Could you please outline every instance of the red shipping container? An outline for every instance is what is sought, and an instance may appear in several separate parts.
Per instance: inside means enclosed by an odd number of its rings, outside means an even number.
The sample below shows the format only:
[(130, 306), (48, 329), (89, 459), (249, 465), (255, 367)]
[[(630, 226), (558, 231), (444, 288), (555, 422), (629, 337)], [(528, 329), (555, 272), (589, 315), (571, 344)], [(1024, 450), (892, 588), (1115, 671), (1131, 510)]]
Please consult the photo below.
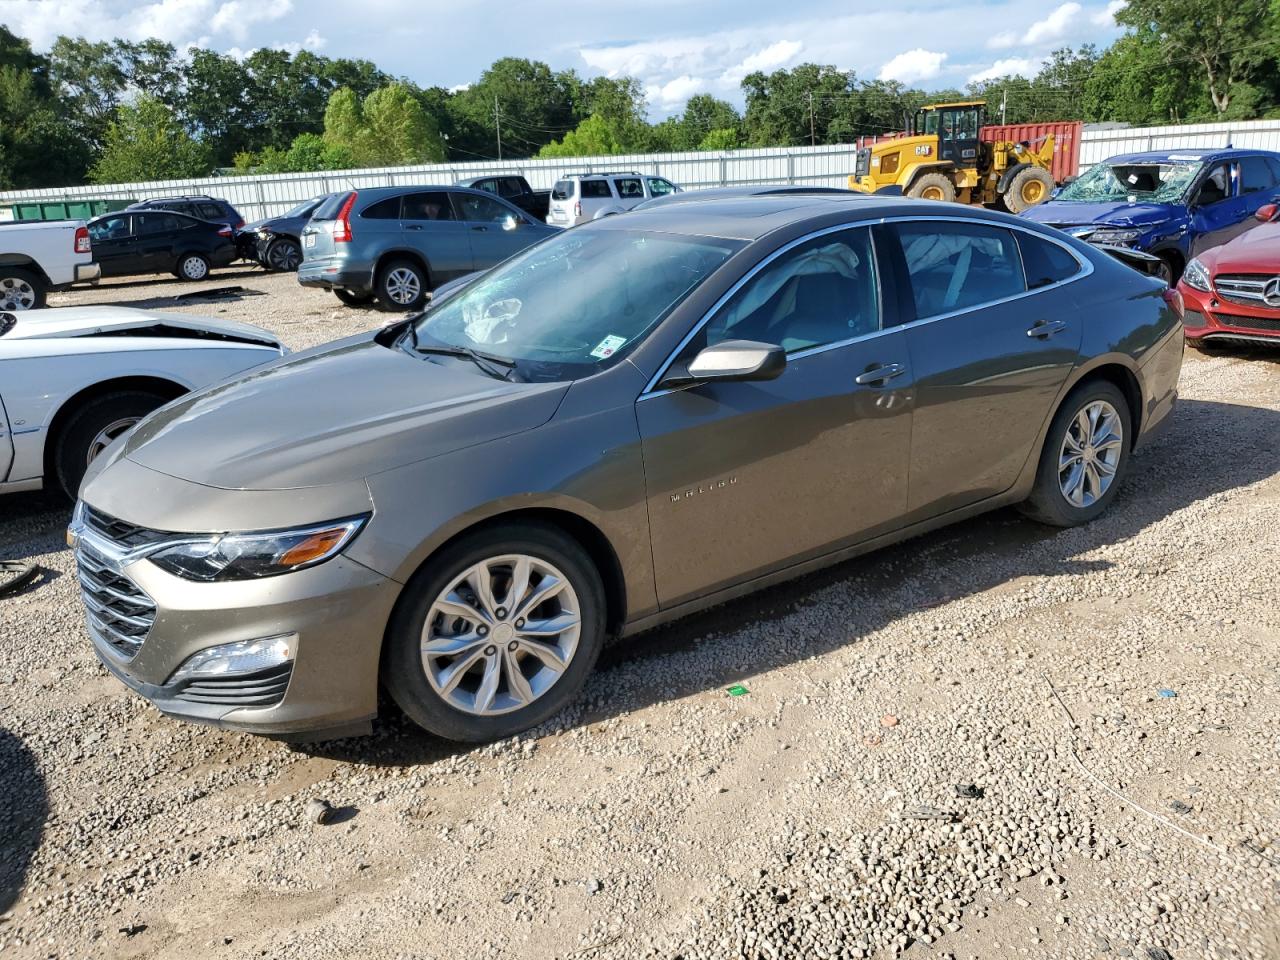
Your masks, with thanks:
[(1083, 125), (1081, 120), (1022, 124), (992, 125), (984, 126), (980, 131), (980, 138), (984, 143), (1004, 140), (1016, 142), (1029, 142), (1034, 149), (1046, 135), (1052, 133), (1055, 139), (1051, 173), (1056, 183), (1061, 184), (1068, 176), (1078, 176), (1081, 140)]

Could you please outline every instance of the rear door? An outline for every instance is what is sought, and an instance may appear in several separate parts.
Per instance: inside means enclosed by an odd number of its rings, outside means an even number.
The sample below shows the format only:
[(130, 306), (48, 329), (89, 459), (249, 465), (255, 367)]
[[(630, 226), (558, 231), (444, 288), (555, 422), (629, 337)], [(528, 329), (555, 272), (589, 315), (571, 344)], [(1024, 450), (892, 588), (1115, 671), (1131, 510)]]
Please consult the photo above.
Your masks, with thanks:
[(781, 345), (789, 354), (785, 371), (775, 381), (718, 383), (646, 393), (637, 401), (659, 602), (666, 608), (781, 566), (824, 554), (897, 527), (906, 505), (911, 429), (912, 379), (904, 331), (883, 328), (874, 255), (869, 228), (855, 227), (805, 240), (759, 269), (719, 308), (676, 358), (675, 365), (687, 363), (704, 346), (740, 338)]
[(123, 212), (101, 218), (89, 225), (93, 258), (101, 265), (103, 276), (125, 275), (145, 271), (140, 267), (137, 238), (135, 234), (133, 222), (140, 214)]
[(139, 212), (134, 215), (138, 262), (143, 269), (152, 272), (167, 272), (173, 268), (178, 254), (177, 248), (179, 228), (192, 222), (161, 210)]
[(1086, 269), (1068, 249), (1042, 237), (975, 221), (914, 220), (891, 223), (887, 232), (899, 240), (892, 253), (901, 288), (911, 292), (900, 299), (912, 367), (916, 378), (916, 405), (913, 417), (908, 518), (912, 523), (1007, 491), (1019, 476), (1054, 401), (1077, 360), (1083, 325), (1070, 294), (1070, 280), (1083, 275)]
[(460, 221), (449, 191), (423, 191), (405, 195), (401, 222), (403, 243), (421, 252), (427, 261), (432, 285), (438, 285), (476, 270), (472, 241), (466, 225)]
[(461, 221), (466, 227), (476, 270), (488, 269), (525, 248), (534, 238), (532, 232), (523, 228), (527, 226), (521, 211), (493, 198), (473, 193), (455, 192), (452, 196)]

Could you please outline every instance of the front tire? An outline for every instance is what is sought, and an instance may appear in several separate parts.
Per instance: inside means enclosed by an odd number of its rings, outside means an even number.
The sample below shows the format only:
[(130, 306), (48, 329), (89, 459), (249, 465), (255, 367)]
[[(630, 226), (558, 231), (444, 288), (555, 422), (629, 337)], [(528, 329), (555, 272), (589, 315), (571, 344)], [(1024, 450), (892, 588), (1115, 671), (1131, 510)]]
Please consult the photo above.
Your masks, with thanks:
[(179, 279), (195, 282), (207, 279), (210, 273), (211, 267), (210, 261), (203, 254), (193, 253), (187, 253), (180, 257), (174, 272)]
[(1068, 396), (1054, 417), (1044, 443), (1032, 493), (1020, 507), (1023, 513), (1035, 520), (1052, 526), (1069, 527), (1090, 522), (1103, 512), (1114, 498), (1127, 469), (1132, 444), (1130, 407), (1123, 393), (1111, 382), (1096, 380), (1081, 384)]
[(407, 260), (398, 260), (386, 265), (379, 275), (377, 286), (377, 298), (388, 309), (400, 311), (408, 311), (420, 308), (426, 299), (429, 290), (427, 274), (418, 264)]
[(279, 272), (296, 272), (302, 261), (302, 250), (296, 242), (286, 237), (281, 237), (270, 244), (264, 256), (265, 264), (268, 269)]
[(1054, 181), (1051, 174), (1042, 168), (1033, 166), (1022, 169), (1012, 177), (1005, 192), (1001, 198), (1005, 207), (1010, 213), (1019, 214), (1048, 199), (1055, 187)]
[(117, 437), (129, 431), (142, 419), (167, 402), (166, 397), (143, 391), (118, 391), (95, 398), (79, 409), (64, 425), (55, 441), (54, 460), (57, 481), (67, 496), (74, 500), (89, 464)]
[(908, 197), (949, 202), (956, 201), (956, 190), (952, 180), (943, 174), (934, 172), (922, 174), (912, 183), (907, 192)]
[(32, 272), (22, 268), (9, 266), (0, 266), (0, 311), (13, 312), (41, 308), (46, 304), (47, 288), (42, 278)]
[(447, 547), (409, 581), (389, 624), (382, 667), (383, 684), (401, 709), (422, 728), (447, 740), (481, 743), (511, 736), (553, 717), (581, 692), (603, 645), (606, 623), (604, 592), (599, 574), (581, 545), (557, 528), (540, 524), (500, 525), (476, 532)]

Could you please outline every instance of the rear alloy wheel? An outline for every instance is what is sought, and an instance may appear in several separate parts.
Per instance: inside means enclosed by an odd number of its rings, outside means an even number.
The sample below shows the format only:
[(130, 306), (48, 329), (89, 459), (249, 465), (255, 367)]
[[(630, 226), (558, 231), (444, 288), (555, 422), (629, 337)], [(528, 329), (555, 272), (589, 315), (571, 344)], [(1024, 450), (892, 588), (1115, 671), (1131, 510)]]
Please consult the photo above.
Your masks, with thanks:
[(44, 307), (47, 292), (45, 285), (39, 277), (29, 271), (16, 267), (0, 266), (0, 311), (9, 311), (16, 312)]
[(296, 242), (288, 238), (279, 238), (272, 242), (268, 248), (265, 255), (266, 264), (269, 269), (282, 272), (293, 272), (297, 270), (302, 261), (302, 250)]
[(206, 279), (209, 275), (211, 268), (209, 260), (201, 254), (189, 253), (183, 255), (179, 260), (175, 274), (181, 279), (191, 281), (200, 281)]
[(118, 391), (92, 400), (71, 416), (54, 441), (54, 455), (57, 480), (68, 497), (75, 499), (83, 476), (90, 463), (116, 439), (130, 430), (142, 419), (167, 402), (161, 395), (140, 391)]
[(1046, 438), (1032, 494), (1022, 507), (1024, 513), (1042, 522), (1056, 526), (1074, 526), (1092, 520), (1104, 510), (1114, 496), (1127, 467), (1131, 446), (1129, 405), (1120, 390), (1107, 381), (1092, 381), (1081, 386), (1071, 394), (1056, 415)]
[(378, 282), (378, 299), (389, 309), (406, 311), (419, 308), (425, 301), (428, 291), (427, 278), (421, 267), (410, 261), (403, 260), (390, 263), (381, 272)]
[(552, 526), (504, 526), (481, 531), (446, 549), (411, 581), (390, 625), (383, 673), (386, 686), (405, 713), (427, 731), (452, 740), (475, 742), (506, 737), (537, 724), (558, 712), (580, 691), (599, 654), (604, 635), (604, 599), (599, 575), (580, 545)]
[(915, 198), (951, 202), (956, 200), (956, 191), (953, 182), (946, 176), (940, 173), (925, 173), (916, 179), (907, 192), (908, 196)]
[(1049, 198), (1055, 186), (1054, 180), (1049, 172), (1039, 167), (1025, 167), (1012, 177), (1002, 198), (1005, 207), (1010, 213), (1019, 214)]

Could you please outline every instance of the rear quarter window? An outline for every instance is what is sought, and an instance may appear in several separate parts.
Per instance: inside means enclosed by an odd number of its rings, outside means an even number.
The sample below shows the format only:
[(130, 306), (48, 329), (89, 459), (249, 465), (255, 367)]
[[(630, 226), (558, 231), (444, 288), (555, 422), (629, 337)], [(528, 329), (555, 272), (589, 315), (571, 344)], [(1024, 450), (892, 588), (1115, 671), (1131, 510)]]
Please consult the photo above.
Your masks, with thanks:
[(1017, 233), (1017, 239), (1021, 252), (1027, 288), (1033, 290), (1066, 280), (1080, 272), (1081, 268), (1075, 257), (1058, 245), (1046, 239), (1026, 233)]
[(401, 197), (395, 196), (376, 201), (368, 206), (361, 212), (360, 216), (365, 219), (398, 220), (401, 216)]

